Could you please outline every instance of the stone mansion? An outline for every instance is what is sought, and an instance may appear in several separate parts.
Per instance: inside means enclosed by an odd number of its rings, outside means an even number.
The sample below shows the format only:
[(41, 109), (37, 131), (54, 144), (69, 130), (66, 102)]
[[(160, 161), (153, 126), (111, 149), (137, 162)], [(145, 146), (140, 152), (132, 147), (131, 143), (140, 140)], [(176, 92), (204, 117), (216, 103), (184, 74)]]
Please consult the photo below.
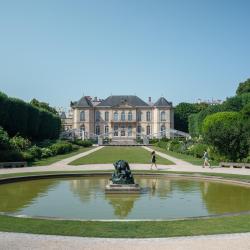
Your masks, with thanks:
[(64, 112), (61, 115), (64, 130), (73, 131), (78, 131), (78, 136), (80, 132), (80, 137), (89, 138), (98, 136), (102, 136), (103, 138), (118, 139), (134, 139), (145, 136), (150, 137), (169, 136), (169, 130), (174, 128), (174, 110), (171, 102), (169, 102), (163, 97), (159, 98), (155, 103), (151, 102), (151, 98), (146, 102), (134, 95), (113, 95), (103, 100), (93, 99), (87, 96), (83, 96), (79, 101), (71, 102), (71, 115), (67, 118)]

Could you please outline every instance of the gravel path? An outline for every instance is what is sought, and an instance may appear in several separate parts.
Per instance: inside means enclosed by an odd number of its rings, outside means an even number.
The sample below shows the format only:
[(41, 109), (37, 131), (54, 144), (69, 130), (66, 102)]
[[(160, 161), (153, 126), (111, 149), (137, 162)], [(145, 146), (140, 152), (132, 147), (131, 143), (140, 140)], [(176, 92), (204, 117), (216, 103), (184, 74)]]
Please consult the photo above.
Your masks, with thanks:
[(162, 238), (142, 239), (121, 239), (99, 238), (92, 238), (74, 237), (39, 235), (16, 233), (10, 233), (0, 232), (0, 250), (53, 250), (58, 249), (62, 250), (75, 249), (80, 250), (84, 249), (93, 250), (137, 250), (141, 249), (146, 250), (151, 250), (155, 249), (160, 250), (202, 250), (200, 249), (209, 250), (250, 250), (250, 233), (217, 235), (185, 237)]

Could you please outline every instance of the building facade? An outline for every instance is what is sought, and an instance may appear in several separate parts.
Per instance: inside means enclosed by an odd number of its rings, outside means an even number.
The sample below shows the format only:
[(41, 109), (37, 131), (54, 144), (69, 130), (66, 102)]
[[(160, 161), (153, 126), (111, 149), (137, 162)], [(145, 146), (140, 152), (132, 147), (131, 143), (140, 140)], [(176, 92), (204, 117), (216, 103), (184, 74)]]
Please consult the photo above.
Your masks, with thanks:
[(152, 138), (154, 137), (165, 136), (169, 137), (168, 131), (174, 128), (174, 112), (171, 101), (170, 103), (163, 97), (159, 98), (154, 104), (149, 97), (148, 104), (138, 97), (130, 95), (128, 96), (122, 95), (124, 96), (110, 96), (104, 100), (91, 99), (89, 96), (83, 96), (78, 102), (71, 102), (71, 116), (67, 118), (65, 114), (62, 114), (62, 120), (65, 130), (70, 129), (77, 131), (80, 131), (84, 138), (90, 138), (98, 136), (102, 136), (103, 138), (118, 139), (134, 139), (145, 136)]

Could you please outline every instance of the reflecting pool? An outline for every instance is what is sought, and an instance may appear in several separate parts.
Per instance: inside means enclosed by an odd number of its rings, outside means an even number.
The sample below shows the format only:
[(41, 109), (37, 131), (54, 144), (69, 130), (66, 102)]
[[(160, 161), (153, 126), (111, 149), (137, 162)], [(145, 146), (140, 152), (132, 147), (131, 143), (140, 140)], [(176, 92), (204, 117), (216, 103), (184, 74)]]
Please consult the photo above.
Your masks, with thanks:
[(173, 219), (187, 217), (205, 216), (219, 214), (250, 211), (250, 188), (246, 186), (242, 186), (215, 182), (204, 180), (197, 180), (163, 177), (152, 177), (135, 176), (135, 180), (142, 188), (141, 194), (105, 194), (104, 190), (110, 176), (99, 176), (97, 177), (81, 177), (54, 179), (45, 179), (13, 183), (0, 185), (0, 211), (20, 215), (54, 217), (61, 217), (71, 219), (153, 219)]

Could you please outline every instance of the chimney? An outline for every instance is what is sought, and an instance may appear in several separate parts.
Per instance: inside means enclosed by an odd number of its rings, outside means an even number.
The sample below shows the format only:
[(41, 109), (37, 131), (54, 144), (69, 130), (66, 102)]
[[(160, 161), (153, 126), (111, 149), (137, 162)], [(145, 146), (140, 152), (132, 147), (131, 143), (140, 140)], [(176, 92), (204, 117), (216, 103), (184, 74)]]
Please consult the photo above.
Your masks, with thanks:
[(151, 103), (151, 97), (148, 97), (148, 102)]

